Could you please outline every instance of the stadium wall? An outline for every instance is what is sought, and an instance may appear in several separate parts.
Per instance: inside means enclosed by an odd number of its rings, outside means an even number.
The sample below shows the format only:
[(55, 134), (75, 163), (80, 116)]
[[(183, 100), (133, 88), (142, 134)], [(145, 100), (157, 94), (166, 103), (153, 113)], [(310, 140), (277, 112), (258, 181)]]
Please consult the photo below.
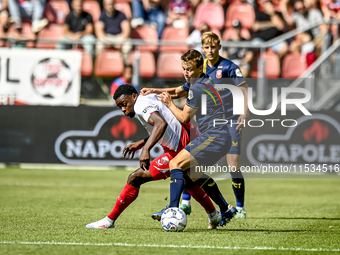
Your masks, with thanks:
[[(148, 134), (136, 118), (131, 119), (122, 115), (121, 111), (115, 107), (97, 107), (91, 106), (69, 107), (35, 106), (1, 106), (0, 117), (0, 161), (7, 164), (26, 163), (62, 163), (76, 165), (105, 165), (116, 166), (139, 165), (138, 160), (126, 160), (122, 158), (122, 150), (129, 143), (145, 138)], [(242, 132), (242, 144), (241, 165), (282, 164), (316, 163), (323, 164), (340, 163), (340, 112), (314, 112), (309, 116), (305, 116), (299, 111), (289, 111), (285, 117), (278, 111), (269, 116), (250, 116), (245, 128)], [(158, 145), (153, 148), (151, 154), (153, 158), (162, 154), (162, 148)], [(139, 153), (134, 157), (138, 159)]]

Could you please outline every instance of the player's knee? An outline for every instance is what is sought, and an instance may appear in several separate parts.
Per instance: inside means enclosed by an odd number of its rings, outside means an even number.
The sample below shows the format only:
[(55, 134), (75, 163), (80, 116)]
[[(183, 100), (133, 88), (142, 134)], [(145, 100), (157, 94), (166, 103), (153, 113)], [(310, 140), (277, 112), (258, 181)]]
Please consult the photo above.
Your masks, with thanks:
[(239, 157), (237, 156), (227, 156), (227, 162), (230, 167), (230, 170), (233, 172), (239, 169), (240, 165), (239, 167)]
[(144, 170), (138, 169), (137, 170), (130, 174), (128, 178), (128, 184), (132, 186), (141, 186), (139, 185), (143, 184), (143, 179), (142, 172), (140, 172)]
[(171, 169), (181, 169), (181, 164), (180, 164), (177, 162), (173, 160), (172, 159), (169, 163), (170, 170)]

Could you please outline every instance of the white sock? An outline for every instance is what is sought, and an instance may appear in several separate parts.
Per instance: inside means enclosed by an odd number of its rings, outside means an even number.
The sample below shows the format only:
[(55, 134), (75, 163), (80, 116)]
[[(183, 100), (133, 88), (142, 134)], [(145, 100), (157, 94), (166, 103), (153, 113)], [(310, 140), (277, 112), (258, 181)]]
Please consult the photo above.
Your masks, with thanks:
[(245, 208), (243, 207), (236, 207), (237, 210), (244, 210), (245, 212)]
[(215, 216), (217, 212), (217, 210), (213, 211), (215, 212), (209, 213), (208, 214), (209, 218), (211, 218)]
[(191, 203), (191, 200), (182, 200), (182, 204), (186, 205), (186, 206), (190, 207)]
[(114, 222), (115, 221), (106, 216), (104, 219), (109, 223), (112, 225)]

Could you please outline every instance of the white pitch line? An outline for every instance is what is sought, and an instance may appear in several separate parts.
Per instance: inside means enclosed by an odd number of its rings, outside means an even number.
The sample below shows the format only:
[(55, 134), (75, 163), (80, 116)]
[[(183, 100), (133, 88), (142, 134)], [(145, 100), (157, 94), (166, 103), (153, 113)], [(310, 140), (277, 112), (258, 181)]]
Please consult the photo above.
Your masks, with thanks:
[(140, 244), (118, 243), (88, 243), (66, 242), (36, 242), (14, 241), (0, 241), (0, 244), (27, 245), (48, 245), (81, 246), (110, 246), (133, 247), (168, 248), (177, 248), (200, 249), (213, 249), (236, 250), (262, 250), (285, 251), (295, 251), (318, 252), (340, 252), (340, 249), (335, 249), (313, 248), (302, 248), (294, 247), (296, 248), (278, 247), (240, 247), (234, 246), (236, 247), (228, 246), (204, 246), (206, 245), (201, 246), (181, 245), (174, 245), (168, 244), (170, 245), (148, 244)]
[(71, 184), (63, 183), (58, 183), (60, 184), (54, 183), (40, 183), (22, 182), (16, 182), (10, 183), (12, 182), (6, 183), (0, 182), (0, 186), (24, 186), (43, 187), (105, 187), (105, 185), (97, 185), (91, 184), (87, 185), (83, 184), (75, 184), (69, 183)]
[[(18, 186), (37, 187), (88, 187), (90, 188), (95, 187), (104, 188), (109, 187), (113, 187), (112, 185), (94, 184), (84, 184), (80, 183), (76, 184), (69, 183), (44, 183), (24, 182), (0, 182), (0, 186)], [(164, 186), (158, 185), (156, 186), (147, 186), (143, 188), (146, 189), (157, 189), (168, 188), (168, 185), (162, 185)]]

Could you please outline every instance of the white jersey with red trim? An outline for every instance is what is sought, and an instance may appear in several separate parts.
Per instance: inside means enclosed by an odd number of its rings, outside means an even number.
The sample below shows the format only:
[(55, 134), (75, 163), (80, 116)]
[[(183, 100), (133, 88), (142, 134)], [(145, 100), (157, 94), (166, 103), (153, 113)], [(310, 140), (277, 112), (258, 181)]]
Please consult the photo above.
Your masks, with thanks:
[(150, 94), (145, 96), (139, 95), (134, 106), (134, 110), (139, 120), (149, 133), (150, 134), (152, 132), (153, 126), (147, 122), (149, 118), (153, 112), (158, 112), (164, 119), (168, 125), (163, 136), (158, 141), (162, 146), (174, 151), (177, 151), (178, 145), (181, 138), (182, 132), (182, 125), (174, 115), (162, 102), (158, 100), (156, 94)]

